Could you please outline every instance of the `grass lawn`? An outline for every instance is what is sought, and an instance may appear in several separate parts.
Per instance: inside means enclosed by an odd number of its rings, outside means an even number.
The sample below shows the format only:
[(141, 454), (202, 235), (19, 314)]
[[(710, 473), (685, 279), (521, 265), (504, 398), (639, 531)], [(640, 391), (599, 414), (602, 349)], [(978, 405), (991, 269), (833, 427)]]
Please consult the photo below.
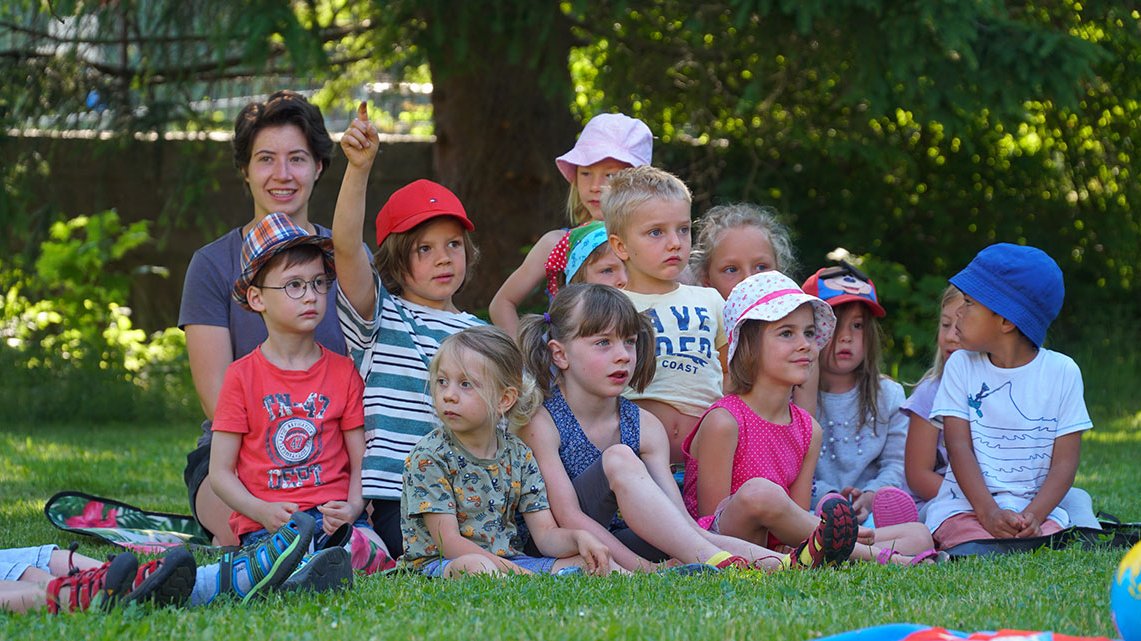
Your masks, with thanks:
[[(0, 614), (0, 639), (235, 639), (290, 638), (405, 639), (681, 639), (805, 639), (888, 622), (930, 623), (963, 630), (1010, 628), (1052, 630), (1069, 634), (1116, 636), (1108, 608), (1108, 584), (1123, 550), (1069, 550), (912, 568), (852, 565), (839, 570), (774, 574), (734, 573), (696, 577), (651, 576), (596, 578), (517, 577), (505, 581), (478, 577), (449, 582), (408, 576), (359, 578), (353, 591), (341, 594), (276, 596), (247, 608), (230, 602), (195, 610), (149, 610), (140, 608), (62, 617)], [(196, 437), (197, 425), (4, 425), (0, 430), (0, 544), (7, 547), (47, 543), (67, 545), (74, 537), (51, 527), (41, 511), (44, 501), (58, 490), (71, 489), (114, 498), (149, 509), (186, 513), (185, 492), (181, 477), (185, 451)], [(1141, 520), (1141, 500), (1136, 463), (1141, 457), (1141, 411), (1115, 409), (1114, 415), (1094, 417), (1097, 427), (1085, 437), (1077, 484), (1093, 494), (1095, 506), (1129, 520)], [(115, 550), (85, 538), (79, 551), (96, 558)]]

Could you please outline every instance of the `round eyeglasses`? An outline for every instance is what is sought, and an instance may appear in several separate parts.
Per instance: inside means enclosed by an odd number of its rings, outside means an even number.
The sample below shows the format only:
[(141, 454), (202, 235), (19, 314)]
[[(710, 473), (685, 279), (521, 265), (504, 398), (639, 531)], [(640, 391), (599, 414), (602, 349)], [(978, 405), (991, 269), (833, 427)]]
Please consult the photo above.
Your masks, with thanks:
[(316, 277), (309, 281), (298, 278), (286, 282), (284, 286), (274, 286), (262, 285), (261, 288), (266, 289), (283, 290), (287, 296), (293, 299), (301, 299), (306, 293), (309, 286), (311, 286), (316, 294), (323, 295), (328, 293), (330, 286), (335, 280), (335, 276), (330, 274), (325, 274)]

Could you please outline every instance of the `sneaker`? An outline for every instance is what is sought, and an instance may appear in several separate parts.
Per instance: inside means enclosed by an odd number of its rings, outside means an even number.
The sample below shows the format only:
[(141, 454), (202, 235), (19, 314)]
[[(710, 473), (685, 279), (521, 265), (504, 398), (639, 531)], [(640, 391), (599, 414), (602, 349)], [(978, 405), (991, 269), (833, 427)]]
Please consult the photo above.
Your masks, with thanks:
[(125, 596), (125, 602), (151, 602), (161, 607), (171, 605), (185, 605), (188, 600), (195, 583), (197, 566), (193, 556), (185, 547), (174, 547), (160, 558), (145, 563), (138, 568), (131, 592)]
[(323, 592), (351, 587), (353, 580), (353, 572), (349, 552), (342, 547), (329, 547), (314, 553), (305, 555), (296, 568), (277, 589), (281, 591), (302, 591)]
[(790, 557), (790, 566), (813, 568), (836, 565), (848, 560), (856, 544), (858, 532), (858, 526), (850, 503), (839, 495), (823, 498), (818, 508), (821, 514), (821, 520), (810, 536), (797, 547)]
[(705, 562), (705, 564), (723, 570), (728, 568), (747, 569), (751, 567), (747, 559), (743, 557), (735, 555), (722, 550)]
[(898, 488), (889, 486), (878, 489), (873, 499), (872, 508), (873, 520), (876, 528), (919, 521), (918, 512), (914, 501), (908, 493)]
[(305, 512), (295, 512), (290, 520), (276, 532), (255, 544), (247, 546), (235, 552), (225, 553), (219, 563), (219, 594), (234, 593), (245, 603), (254, 597), (280, 585), (291, 575), (307, 552), (316, 528), (314, 518)]
[(823, 516), (823, 507), (826, 501), (830, 499), (837, 498), (847, 501), (847, 498), (837, 492), (829, 492), (820, 498), (817, 504), (815, 512), (817, 516)]
[(716, 573), (720, 571), (716, 566), (705, 563), (689, 563), (663, 568), (656, 572), (660, 574), (670, 574), (684, 576)]
[[(130, 592), (138, 566), (137, 558), (131, 552), (124, 552), (114, 556), (111, 560), (99, 567), (81, 571), (74, 571), (67, 576), (53, 579), (48, 585), (46, 591), (46, 602), (48, 610), (51, 614), (57, 614), (62, 607), (65, 611), (83, 611), (92, 608), (107, 610), (114, 606), (122, 596)], [(67, 603), (61, 602), (61, 592), (65, 587), (68, 591)]]

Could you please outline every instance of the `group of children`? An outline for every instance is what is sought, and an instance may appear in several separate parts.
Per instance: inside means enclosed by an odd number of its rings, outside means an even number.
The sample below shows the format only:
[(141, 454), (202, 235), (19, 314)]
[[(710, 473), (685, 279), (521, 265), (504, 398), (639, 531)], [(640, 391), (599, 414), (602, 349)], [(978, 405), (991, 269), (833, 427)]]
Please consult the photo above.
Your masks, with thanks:
[[(801, 286), (784, 274), (796, 265), (788, 232), (771, 210), (748, 205), (717, 206), (701, 218), (697, 249), (691, 247), (691, 195), (683, 181), (650, 165), (653, 136), (643, 122), (615, 113), (592, 118), (573, 149), (556, 161), (570, 185), (567, 208), (572, 227), (544, 235), (490, 303), (492, 326), (456, 308), (453, 298), (477, 257), (472, 223), (458, 198), (441, 185), (421, 179), (395, 192), (378, 213), (375, 255), (363, 243), (366, 185), (380, 142), (363, 104), (340, 143), (348, 161), (329, 239), (309, 234), (283, 214), (265, 215), (246, 236), (233, 299), (263, 316), (269, 338), (227, 371), (213, 425), (208, 482), (232, 511), (241, 569), (197, 570), (210, 601), (243, 573), (243, 599), (299, 573), (296, 585), (319, 589), (351, 578), (352, 569), (374, 571), (400, 564), (427, 575), (708, 570), (729, 567), (763, 570), (833, 565), (851, 559), (916, 565), (940, 560), (941, 550), (977, 538), (1036, 536), (1084, 521), (1089, 497), (1072, 489), (1082, 431), (1089, 428), (1078, 369), (1070, 359), (1042, 347), (1045, 331), (1062, 304), (1062, 276), (1054, 261), (1037, 249), (1004, 244), (987, 247), (956, 277), (944, 299), (935, 366), (906, 401), (902, 386), (882, 374), (878, 319), (886, 315), (871, 278), (847, 263), (817, 271)], [(336, 313), (350, 356), (334, 355), (313, 338), (327, 312)], [(544, 282), (551, 298), (548, 312), (518, 318), (517, 309)], [(317, 552), (284, 553), (300, 537)], [(303, 534), (271, 544), (281, 531)]]

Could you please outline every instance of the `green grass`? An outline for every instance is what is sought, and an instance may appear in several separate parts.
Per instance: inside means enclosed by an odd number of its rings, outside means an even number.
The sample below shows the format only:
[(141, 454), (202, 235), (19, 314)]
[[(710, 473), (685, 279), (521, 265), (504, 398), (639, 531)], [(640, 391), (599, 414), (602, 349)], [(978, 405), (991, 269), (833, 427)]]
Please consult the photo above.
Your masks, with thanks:
[[(477, 577), (456, 581), (429, 580), (414, 576), (362, 578), (349, 594), (275, 596), (250, 608), (229, 602), (195, 610), (131, 609), (54, 618), (44, 614), (0, 615), (0, 638), (161, 639), (313, 638), (384, 639), (679, 639), (805, 639), (888, 622), (920, 622), (973, 631), (1003, 627), (1052, 630), (1079, 635), (1115, 635), (1108, 608), (1108, 585), (1122, 550), (1070, 550), (913, 568), (855, 565), (836, 571), (770, 574), (736, 573), (697, 577), (654, 576), (594, 578), (519, 577), (505, 580)], [(57, 490), (72, 489), (115, 498), (158, 511), (186, 512), (181, 474), (185, 451), (196, 437), (197, 425), (91, 425), (6, 425), (0, 433), (0, 545), (67, 544), (73, 537), (50, 526), (42, 512), (43, 502)], [(1097, 428), (1087, 435), (1077, 482), (1094, 496), (1095, 506), (1130, 520), (1141, 520), (1141, 501), (1134, 464), (1141, 455), (1141, 412), (1095, 417)], [(79, 551), (98, 558), (115, 550), (85, 538)]]

